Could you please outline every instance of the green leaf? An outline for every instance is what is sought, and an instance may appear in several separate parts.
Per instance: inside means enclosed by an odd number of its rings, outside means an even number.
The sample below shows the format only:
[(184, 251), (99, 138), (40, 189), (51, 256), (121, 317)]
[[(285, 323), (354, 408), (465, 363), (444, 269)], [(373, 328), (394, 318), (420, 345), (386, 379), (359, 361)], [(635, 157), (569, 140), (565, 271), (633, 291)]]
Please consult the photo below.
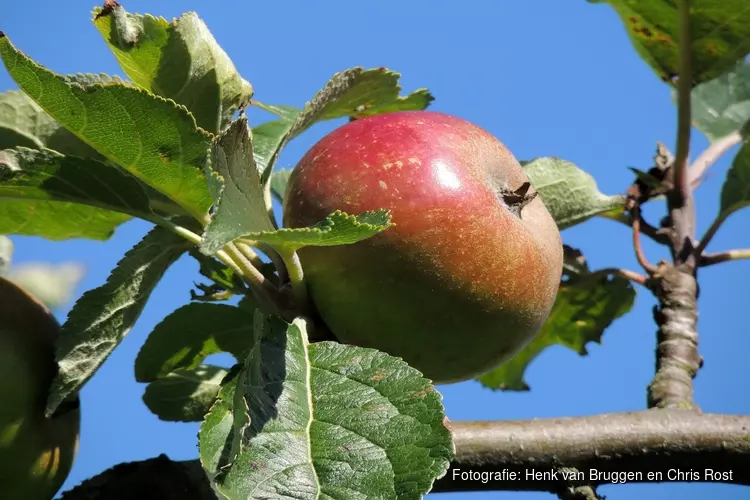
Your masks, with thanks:
[(274, 227), (267, 210), (259, 172), (254, 165), (252, 143), (246, 117), (243, 116), (233, 122), (227, 130), (213, 142), (211, 152), (211, 171), (206, 175), (217, 176), (223, 180), (223, 186), (216, 209), (206, 230), (201, 245), (201, 251), (210, 256), (228, 243), (247, 233), (273, 231)]
[(528, 345), (512, 359), (477, 379), (485, 386), (492, 389), (523, 391), (530, 390), (524, 379), (524, 373), (529, 364), (546, 348), (555, 344), (560, 344), (573, 350), (582, 356), (587, 354), (586, 347), (587, 342), (599, 342), (606, 328), (616, 319), (622, 316), (632, 308), (635, 297), (635, 291), (629, 281), (623, 278), (602, 274), (588, 274), (579, 259), (577, 271), (581, 272), (581, 276), (575, 276), (572, 268), (568, 267), (569, 279), (562, 282), (553, 309), (542, 328)]
[(184, 215), (181, 207), (146, 184), (115, 166), (95, 160), (65, 156), (53, 151), (21, 148), (0, 151), (0, 200), (34, 200), (78, 203), (148, 219), (155, 215), (165, 216)]
[(397, 111), (426, 109), (434, 98), (426, 89), (419, 89), (405, 97), (399, 95), (401, 88), (398, 81), (401, 75), (386, 68), (368, 69), (357, 67), (335, 74), (326, 84), (305, 106), (301, 112), (286, 106), (275, 106), (259, 105), (264, 109), (268, 110), (282, 117), (282, 120), (266, 123), (253, 130), (255, 135), (260, 130), (262, 152), (256, 158), (265, 183), (274, 166), (282, 149), (289, 141), (303, 132), (317, 122), (344, 117), (359, 118), (376, 114)]
[(95, 240), (107, 240), (112, 236), (116, 227), (130, 219), (128, 215), (74, 203), (25, 200), (0, 200), (0, 233), (18, 235), (39, 236), (49, 240), (55, 241), (78, 238), (83, 238)]
[(140, 382), (149, 382), (179, 369), (195, 369), (210, 355), (222, 352), (230, 353), (239, 361), (244, 361), (253, 343), (253, 313), (244, 309), (228, 305), (204, 303), (191, 303), (174, 311), (155, 327), (140, 350), (135, 363), (135, 379)]
[(270, 183), (271, 181), (271, 190), (273, 195), (277, 197), (278, 201), (283, 204), (286, 188), (289, 178), (293, 170), (291, 169), (282, 169), (272, 173)]
[(252, 240), (263, 242), (276, 247), (282, 247), (294, 251), (306, 246), (332, 246), (352, 244), (371, 237), (395, 225), (391, 221), (390, 211), (384, 210), (363, 213), (359, 215), (350, 215), (338, 210), (327, 216), (324, 220), (306, 228), (285, 228), (268, 232), (249, 233), (244, 236)]
[(692, 121), (694, 126), (703, 133), (713, 142), (734, 132), (742, 132), (744, 136), (748, 135), (748, 124), (750, 120), (750, 63), (743, 59), (737, 63), (734, 68), (714, 79), (697, 86), (691, 92), (692, 108)]
[[(713, 79), (733, 66), (735, 62), (750, 53), (750, 10), (746, 0), (692, 0), (690, 8), (691, 24), (693, 79), (697, 84)], [(679, 73), (679, 39), (678, 2), (671, 0), (588, 0), (592, 3), (609, 3), (619, 15), (637, 52), (664, 81), (670, 81)]]
[(750, 143), (745, 142), (735, 157), (731, 166), (727, 173), (721, 194), (720, 205), (721, 216), (725, 218), (734, 212), (746, 206), (750, 205)]
[(195, 117), (198, 125), (209, 132), (218, 132), (230, 123), (235, 112), (250, 99), (253, 93), (252, 86), (240, 76), (230, 58), (218, 44), (203, 21), (192, 11), (169, 23), (163, 18), (127, 13), (120, 5), (105, 9), (95, 9), (93, 22), (108, 44), (124, 71), (136, 84), (153, 93), (169, 98), (187, 107)]
[(98, 153), (70, 132), (59, 125), (38, 105), (30, 98), (21, 92), (15, 91), (7, 91), (0, 94), (0, 150), (23, 146), (33, 148), (49, 148), (64, 154), (83, 157), (99, 157)]
[(568, 276), (573, 275), (587, 274), (589, 271), (587, 260), (581, 251), (563, 243), (563, 274)]
[(194, 217), (202, 218), (213, 203), (203, 173), (209, 141), (209, 135), (197, 128), (193, 117), (183, 108), (170, 101), (133, 87), (116, 83), (83, 85), (75, 83), (42, 67), (17, 50), (4, 35), (0, 40), (0, 54), (10, 75), (22, 89), (59, 123), (106, 157), (179, 204)]
[(55, 264), (43, 262), (26, 262), (11, 269), (7, 276), (45, 304), (52, 310), (67, 304), (71, 299), (76, 288), (85, 274), (85, 267), (80, 262), (64, 262)]
[(222, 381), (228, 372), (222, 368), (210, 365), (200, 365), (194, 368), (177, 370), (148, 384), (142, 399), (150, 411), (165, 421), (190, 422), (200, 422), (209, 410), (214, 402), (220, 390)]
[(47, 403), (46, 415), (51, 415), (62, 401), (79, 390), (116, 348), (138, 319), (151, 293), (166, 271), (191, 245), (188, 241), (161, 227), (155, 227), (137, 245), (127, 252), (110, 274), (105, 284), (83, 294), (69, 313), (58, 340), (56, 358), (59, 364), (59, 371), (52, 385), (51, 393)]
[(367, 116), (389, 112), (426, 109), (435, 98), (425, 88), (419, 89), (405, 97), (399, 96), (401, 89), (399, 82), (400, 74), (385, 68), (381, 68), (365, 70), (358, 67), (335, 74), (326, 85), (305, 107), (300, 117), (302, 121), (295, 129), (306, 123), (344, 117), (361, 118)]
[(595, 179), (589, 174), (570, 162), (552, 157), (542, 157), (526, 162), (522, 162), (523, 167), (531, 182), (561, 230), (583, 222), (594, 216), (625, 207), (625, 197), (620, 195), (610, 196), (602, 194), (598, 189)]
[(297, 319), (290, 325), (274, 318), (265, 318), (256, 313), (256, 343), (242, 370), (227, 377), (216, 402), (202, 424), (199, 434), (199, 447), (201, 462), (220, 493), (229, 499), (266, 498), (312, 499), (323, 498), (369, 498), (409, 500), (421, 499), (431, 488), (435, 479), (444, 475), (453, 456), (452, 437), (445, 425), (441, 396), (421, 374), (401, 360), (374, 350), (328, 342), (308, 344), (305, 321)]
[(261, 180), (265, 184), (269, 177), (282, 148), (290, 139), (289, 132), (294, 124), (294, 120), (278, 120), (264, 123), (252, 129), (253, 150), (253, 154), (257, 169), (261, 176)]

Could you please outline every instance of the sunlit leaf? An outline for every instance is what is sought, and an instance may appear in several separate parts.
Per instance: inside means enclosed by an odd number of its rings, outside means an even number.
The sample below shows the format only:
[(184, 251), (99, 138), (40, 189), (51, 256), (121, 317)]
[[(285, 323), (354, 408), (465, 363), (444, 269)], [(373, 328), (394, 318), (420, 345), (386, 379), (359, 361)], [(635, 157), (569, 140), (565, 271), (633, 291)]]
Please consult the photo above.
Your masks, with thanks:
[(222, 368), (210, 365), (200, 365), (194, 368), (177, 370), (148, 384), (143, 396), (143, 401), (149, 409), (162, 420), (182, 422), (196, 422), (201, 421), (214, 402), (220, 390), (221, 382), (228, 372)]
[[(693, 81), (699, 83), (711, 80), (732, 67), (738, 60), (750, 53), (750, 4), (745, 0), (690, 0), (691, 47), (693, 74)], [(679, 72), (679, 41), (678, 2), (671, 0), (587, 0), (592, 3), (608, 3), (617, 11), (637, 52), (652, 67), (659, 77), (670, 82)]]
[(542, 157), (526, 162), (522, 162), (524, 170), (560, 229), (563, 229), (581, 223), (594, 216), (624, 207), (626, 201), (624, 196), (618, 195), (611, 196), (603, 194), (599, 191), (595, 179), (589, 174), (570, 162), (552, 157)]
[(47, 404), (47, 414), (51, 415), (59, 404), (85, 384), (125, 337), (139, 317), (151, 293), (166, 271), (188, 248), (189, 242), (165, 229), (157, 227), (151, 231), (118, 262), (104, 285), (86, 292), (76, 303), (63, 324), (56, 355), (60, 370), (55, 378)]
[(220, 493), (229, 499), (270, 498), (306, 500), (323, 498), (417, 500), (430, 490), (435, 479), (444, 475), (453, 454), (452, 436), (445, 426), (441, 397), (428, 380), (401, 360), (377, 351), (330, 342), (307, 344), (305, 321), (297, 319), (290, 325), (279, 320), (263, 318), (258, 312), (255, 323), (256, 343), (244, 366), (225, 379), (217, 401), (201, 425), (199, 436), (201, 461)]
[(240, 76), (231, 60), (214, 38), (203, 21), (193, 12), (186, 13), (171, 22), (160, 17), (127, 13), (121, 5), (94, 9), (94, 24), (105, 39), (126, 74), (138, 85), (154, 93), (171, 99), (186, 106), (195, 117), (199, 126), (210, 132), (217, 132), (230, 123), (233, 115), (253, 94), (252, 86)]

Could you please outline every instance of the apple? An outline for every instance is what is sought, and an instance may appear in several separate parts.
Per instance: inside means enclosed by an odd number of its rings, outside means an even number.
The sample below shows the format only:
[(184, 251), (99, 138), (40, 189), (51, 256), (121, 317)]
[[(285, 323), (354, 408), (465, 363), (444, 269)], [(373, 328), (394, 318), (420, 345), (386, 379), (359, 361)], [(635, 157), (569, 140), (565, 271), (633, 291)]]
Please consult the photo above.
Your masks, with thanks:
[(80, 412), (77, 399), (63, 404), (50, 419), (44, 416), (47, 395), (56, 372), (54, 356), (55, 343), (60, 327), (51, 312), (40, 302), (11, 281), (0, 277), (0, 498), (31, 500), (51, 500), (68, 475), (77, 452), (80, 423)]
[(285, 194), (283, 224), (290, 228), (310, 226), (337, 209), (352, 215), (379, 209), (390, 209), (394, 226), (369, 239), (354, 244), (330, 247), (306, 247), (298, 251), (313, 306), (325, 324), (340, 342), (374, 348), (402, 358), (436, 383), (459, 382), (484, 373), (515, 356), (533, 337), (548, 316), (558, 290), (562, 269), (562, 243), (556, 224), (512, 153), (487, 131), (463, 119), (437, 112), (411, 111), (380, 114), (346, 123), (315, 144), (301, 159), (290, 176)]

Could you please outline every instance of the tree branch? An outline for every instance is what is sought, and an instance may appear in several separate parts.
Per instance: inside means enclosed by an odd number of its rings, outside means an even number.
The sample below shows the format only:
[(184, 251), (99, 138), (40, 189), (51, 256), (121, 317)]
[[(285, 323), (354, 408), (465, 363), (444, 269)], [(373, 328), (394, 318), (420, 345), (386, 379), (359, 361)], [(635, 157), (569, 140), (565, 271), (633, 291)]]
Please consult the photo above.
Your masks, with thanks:
[(688, 173), (688, 163), (691, 127), (691, 94), (693, 85), (692, 78), (692, 44), (690, 10), (692, 0), (678, 0), (679, 28), (679, 72), (677, 85), (678, 97), (678, 124), (676, 154), (674, 166), (674, 177), (675, 195), (683, 201), (692, 195)]
[(718, 231), (721, 226), (731, 213), (732, 212), (723, 212), (716, 217), (694, 250), (695, 255), (698, 259), (703, 254), (706, 248)]
[[(641, 233), (657, 243), (665, 246), (670, 244), (670, 239), (667, 233), (652, 225), (641, 216), (639, 222)], [(605, 218), (625, 225), (632, 229), (632, 215), (625, 212), (619, 214), (606, 216)]]
[(656, 373), (648, 387), (648, 404), (650, 408), (696, 408), (692, 381), (702, 365), (702, 359), (698, 352), (697, 311), (697, 301), (698, 287), (694, 270), (688, 271), (665, 262), (661, 264), (658, 271), (652, 276), (651, 289), (658, 300), (658, 306), (654, 308), (654, 318), (658, 326), (656, 358)]
[(689, 177), (691, 185), (700, 179), (711, 166), (717, 161), (731, 148), (743, 142), (744, 139), (739, 131), (735, 131), (711, 143), (699, 156), (690, 167), (689, 172)]
[(696, 272), (699, 256), (695, 250), (695, 225), (696, 219), (695, 202), (687, 167), (690, 145), (691, 119), (692, 63), (690, 14), (691, 0), (679, 0), (680, 68), (678, 84), (678, 117), (677, 150), (674, 166), (674, 182), (672, 188), (667, 192), (668, 224), (671, 252), (673, 263), (661, 262), (655, 273), (651, 274), (652, 284), (651, 288), (658, 300), (658, 305), (654, 310), (654, 318), (657, 324), (656, 373), (648, 387), (648, 403), (650, 408), (697, 408), (693, 395), (693, 379), (702, 365), (702, 359), (698, 353), (697, 310), (698, 288), (696, 278)]
[[(600, 472), (631, 473), (641, 472), (643, 477), (632, 477), (628, 482), (648, 482), (648, 473), (663, 472), (662, 481), (667, 481), (669, 469), (700, 471), (699, 482), (708, 480), (703, 474), (705, 468), (734, 473), (723, 482), (750, 485), (750, 471), (745, 465), (750, 458), (750, 416), (700, 414), (690, 410), (669, 409), (578, 417), (517, 421), (469, 422), (455, 423), (453, 429), (457, 452), (452, 468), (436, 485), (434, 491), (507, 490), (527, 490), (556, 492), (566, 485), (598, 485), (614, 482), (603, 475), (595, 477), (590, 474), (592, 468)], [(472, 471), (501, 474), (506, 469), (521, 475), (515, 480), (493, 481), (461, 481), (461, 473)], [(574, 467), (584, 473), (584, 481), (566, 481), (559, 472), (556, 477), (535, 479), (530, 474), (555, 471), (561, 467)]]
[[(595, 498), (594, 486), (619, 482), (649, 482), (649, 474), (661, 474), (660, 482), (672, 481), (717, 482), (750, 485), (750, 416), (701, 414), (690, 410), (669, 409), (579, 417), (512, 421), (456, 422), (451, 424), (456, 446), (456, 457), (446, 475), (435, 483), (434, 492), (494, 490), (519, 491), (545, 491), (569, 498)], [(61, 500), (122, 500), (134, 498), (168, 500), (216, 500), (198, 461), (173, 462), (164, 455), (149, 460), (118, 465), (63, 494)], [(562, 474), (576, 468), (584, 477), (566, 479)], [(716, 476), (707, 475), (706, 469), (716, 472)], [(673, 477), (680, 470), (683, 477)]]
[(699, 264), (701, 267), (705, 267), (724, 262), (733, 260), (750, 259), (750, 248), (746, 249), (736, 249), (702, 255)]

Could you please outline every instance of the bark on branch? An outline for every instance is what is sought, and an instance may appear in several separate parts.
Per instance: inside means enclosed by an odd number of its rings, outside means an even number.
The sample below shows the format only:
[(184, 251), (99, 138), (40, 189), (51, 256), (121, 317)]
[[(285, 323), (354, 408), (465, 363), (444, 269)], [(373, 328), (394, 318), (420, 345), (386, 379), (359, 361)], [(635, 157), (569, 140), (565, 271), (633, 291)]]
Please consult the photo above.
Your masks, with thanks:
[[(451, 468), (444, 477), (436, 482), (433, 492), (493, 490), (562, 492), (617, 482), (649, 482), (649, 473), (662, 473), (661, 482), (672, 481), (678, 470), (682, 473), (681, 481), (716, 482), (750, 485), (750, 416), (700, 414), (692, 410), (656, 409), (640, 412), (565, 418), (514, 421), (454, 422), (452, 428), (457, 452)], [(197, 460), (176, 463), (163, 455), (154, 459), (118, 465), (63, 494), (61, 500), (120, 500), (136, 498), (140, 500), (216, 500)], [(583, 480), (566, 479), (564, 474), (575, 470), (583, 474)], [(713, 479), (705, 474), (707, 468), (717, 473)], [(622, 478), (628, 472), (632, 477)]]
[(652, 275), (652, 290), (660, 303), (654, 310), (654, 318), (658, 326), (657, 339), (656, 373), (648, 388), (648, 404), (650, 408), (694, 408), (693, 381), (702, 365), (702, 359), (698, 351), (697, 306), (698, 286), (693, 269), (684, 270), (663, 262), (657, 272)]

